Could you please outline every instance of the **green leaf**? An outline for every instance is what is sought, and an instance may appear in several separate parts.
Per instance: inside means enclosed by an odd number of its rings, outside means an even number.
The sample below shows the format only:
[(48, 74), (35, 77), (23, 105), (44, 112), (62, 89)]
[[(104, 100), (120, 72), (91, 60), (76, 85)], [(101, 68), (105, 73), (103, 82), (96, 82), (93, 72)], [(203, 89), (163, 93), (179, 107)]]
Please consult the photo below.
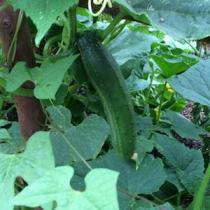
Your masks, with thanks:
[(145, 64), (147, 61), (148, 57), (144, 55), (140, 56), (142, 57), (133, 58), (122, 65), (120, 67), (122, 73), (124, 78), (127, 79), (130, 77), (133, 72), (133, 76), (135, 72), (136, 76), (140, 77), (144, 79), (143, 74), (142, 76), (144, 69)]
[(182, 72), (186, 71), (190, 66), (183, 61), (180, 55), (178, 56), (173, 56), (165, 54), (166, 55), (153, 55), (151, 56), (160, 69), (163, 75), (167, 78)]
[[(101, 159), (94, 161), (90, 163), (94, 168), (98, 168), (103, 167), (113, 170), (118, 171), (120, 174), (118, 183), (118, 187), (133, 194), (150, 194), (154, 192), (158, 191), (159, 187), (164, 183), (166, 179), (166, 175), (164, 170), (163, 167), (162, 161), (159, 159), (154, 159), (152, 156), (148, 155), (146, 156), (138, 168), (136, 169), (134, 164), (132, 164), (121, 159), (118, 155), (113, 152), (109, 152), (108, 154), (104, 155)], [(151, 180), (155, 180), (155, 182), (153, 181)]]
[(132, 71), (131, 75), (129, 77), (126, 81), (127, 86), (129, 90), (130, 93), (131, 91), (131, 93), (140, 91), (144, 90), (149, 87), (150, 83), (150, 81), (148, 80), (140, 79), (135, 73), (135, 71)]
[(177, 188), (178, 192), (180, 192), (184, 190), (184, 187), (180, 181), (177, 176), (176, 170), (175, 170), (172, 168), (168, 168), (166, 169), (167, 177), (167, 181), (173, 184)]
[(152, 123), (152, 118), (149, 116), (141, 116), (139, 115), (136, 119), (136, 128), (138, 133), (142, 136), (144, 136), (149, 137), (151, 133), (154, 128), (153, 121)]
[[(177, 176), (179, 179), (181, 183), (187, 190), (191, 195), (194, 195), (201, 182), (203, 178), (202, 176), (198, 176), (193, 174), (186, 174), (185, 172), (177, 170), (176, 172)], [(187, 179), (186, 177), (187, 175)]]
[(187, 71), (180, 75), (178, 75), (168, 80), (169, 84), (173, 87), (173, 89), (179, 93), (184, 97), (195, 102), (201, 103), (201, 104), (205, 105), (210, 106), (210, 79), (209, 81), (210, 73), (210, 60), (204, 60), (193, 66)]
[[(110, 130), (108, 125), (104, 119), (96, 115), (90, 115), (80, 124), (78, 126), (74, 126), (69, 123), (68, 128), (66, 122), (63, 121), (59, 123), (61, 124), (65, 123), (65, 130), (58, 129), (52, 125), (52, 129), (50, 133), (50, 137), (52, 142), (54, 152), (57, 165), (63, 165), (68, 164), (73, 161), (81, 161), (81, 157), (86, 160), (95, 158), (100, 152), (103, 145), (109, 134)], [(61, 114), (65, 113), (66, 116), (71, 116), (70, 111), (68, 111), (63, 108)], [(58, 114), (58, 110), (61, 110), (61, 105), (59, 108), (55, 107), (50, 111)], [(61, 117), (56, 117), (61, 120)]]
[(150, 207), (146, 208), (148, 207), (145, 208), (145, 206), (141, 204), (140, 203), (139, 207), (138, 207), (133, 210), (174, 210), (174, 208), (170, 205), (172, 204), (166, 203), (165, 204), (158, 206), (154, 207)]
[(64, 131), (70, 127), (71, 117), (72, 119), (71, 112), (65, 107), (60, 105), (58, 106), (51, 106), (47, 108), (48, 113), (49, 112), (51, 120), (52, 125), (57, 128), (58, 128), (63, 131)]
[[(185, 145), (179, 142), (175, 139), (170, 138), (167, 136), (159, 134), (155, 134), (152, 139), (156, 144), (159, 151), (162, 155), (164, 155), (170, 167), (175, 169), (174, 170), (176, 171), (177, 177), (187, 189), (189, 185), (194, 186), (197, 184), (197, 179), (194, 177), (198, 177), (198, 178), (203, 176), (204, 166), (204, 160), (201, 151), (187, 148)], [(190, 179), (189, 177), (193, 177), (195, 178)]]
[(3, 119), (0, 119), (0, 127), (2, 127), (10, 124), (12, 123), (8, 121)]
[(60, 3), (56, 0), (8, 0), (13, 4), (14, 8), (23, 10), (26, 14), (26, 15), (30, 17), (36, 26), (38, 31), (35, 41), (36, 41), (36, 45), (39, 45), (42, 39), (51, 26), (56, 20), (59, 15), (61, 15), (71, 7), (75, 6), (78, 2), (78, 0), (62, 0), (62, 3)]
[(155, 36), (149, 35), (139, 32), (132, 31), (127, 29), (126, 29), (109, 44), (108, 48), (120, 66), (121, 65), (132, 59), (136, 59), (142, 56), (143, 53), (147, 53), (151, 50), (150, 45), (158, 40)]
[(172, 128), (175, 131), (182, 137), (185, 138), (191, 138), (197, 140), (201, 139), (200, 135), (207, 133), (201, 128), (194, 124), (189, 120), (182, 115), (178, 113), (172, 111), (168, 111), (165, 113), (165, 117), (171, 122)]
[(138, 154), (138, 164), (140, 164), (144, 159), (147, 154), (147, 153), (152, 152), (152, 151), (154, 148), (154, 142), (151, 142), (153, 141), (147, 139), (143, 136), (138, 136), (137, 141), (136, 147), (136, 151)]
[(42, 176), (45, 172), (54, 167), (54, 163), (52, 151), (48, 132), (37, 132), (30, 138), (27, 144), (26, 150), (22, 153), (9, 155), (7, 154), (0, 154), (0, 197), (1, 209), (9, 210), (13, 210), (13, 204), (11, 201), (14, 196), (14, 186), (15, 178), (20, 176), (29, 184), (33, 182), (38, 178)]
[(35, 84), (34, 94), (37, 98), (42, 99), (55, 99), (55, 95), (57, 91), (61, 84), (65, 74), (69, 68), (76, 58), (78, 56), (72, 56), (68, 57), (62, 58), (53, 63), (53, 62), (47, 60), (42, 64), (40, 68), (38, 67), (33, 68), (35, 69), (30, 69), (22, 62), (17, 63), (7, 78), (6, 90), (10, 92), (13, 92), (19, 88), (25, 81), (29, 80), (34, 82)]
[(0, 131), (0, 139), (4, 140), (7, 139), (11, 139), (11, 137), (7, 130), (8, 129), (1, 128)]
[(79, 210), (77, 209), (84, 210), (119, 210), (117, 199), (116, 183), (118, 177), (118, 173), (105, 169), (95, 169), (88, 173), (88, 174), (85, 178), (86, 187), (85, 191), (76, 191), (69, 185), (69, 181), (73, 175), (73, 169), (67, 165), (63, 167), (59, 167), (52, 170), (47, 173), (41, 178), (31, 185), (25, 188), (21, 193), (16, 196), (14, 200), (14, 204), (18, 205), (22, 205), (26, 206), (33, 207), (39, 206), (51, 201), (56, 201), (57, 205), (56, 210)]
[(123, 11), (125, 13), (129, 15), (135, 19), (136, 20), (142, 22), (146, 24), (149, 24), (150, 22), (150, 21), (147, 16), (143, 13), (140, 13), (134, 9), (134, 6), (133, 8), (130, 0), (129, 2), (125, 0), (114, 0), (114, 1)]
[(8, 138), (4, 139), (4, 142), (0, 143), (0, 153), (11, 154), (17, 153), (23, 150), (25, 146), (25, 144), (22, 138), (20, 130), (19, 124), (15, 122), (13, 122), (11, 127), (8, 130), (8, 131), (10, 138)]
[(143, 12), (147, 13), (152, 21), (153, 25), (157, 27), (162, 31), (178, 39), (184, 39), (186, 38), (197, 39), (209, 36), (210, 34), (210, 25), (209, 21), (210, 17), (210, 2), (205, 0), (193, 0), (195, 1), (188, 0), (184, 1), (180, 0), (167, 1), (159, 0), (131, 0), (127, 1), (123, 0), (114, 0), (117, 2), (122, 3), (120, 4), (128, 10), (131, 15), (142, 14)]

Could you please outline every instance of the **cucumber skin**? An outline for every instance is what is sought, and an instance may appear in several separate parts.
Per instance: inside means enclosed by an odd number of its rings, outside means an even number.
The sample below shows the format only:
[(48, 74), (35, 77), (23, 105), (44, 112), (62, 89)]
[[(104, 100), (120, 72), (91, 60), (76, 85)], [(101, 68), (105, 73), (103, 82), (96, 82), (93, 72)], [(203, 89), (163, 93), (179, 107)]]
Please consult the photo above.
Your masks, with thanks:
[(136, 137), (135, 127), (134, 112), (132, 104), (126, 85), (125, 81), (121, 73), (119, 66), (115, 60), (109, 52), (98, 40), (94, 32), (89, 32), (79, 39), (77, 44), (80, 52), (83, 65), (89, 79), (99, 95), (103, 104), (106, 116), (111, 128), (111, 139), (113, 147), (117, 150), (123, 159), (130, 159), (133, 154), (135, 149)]

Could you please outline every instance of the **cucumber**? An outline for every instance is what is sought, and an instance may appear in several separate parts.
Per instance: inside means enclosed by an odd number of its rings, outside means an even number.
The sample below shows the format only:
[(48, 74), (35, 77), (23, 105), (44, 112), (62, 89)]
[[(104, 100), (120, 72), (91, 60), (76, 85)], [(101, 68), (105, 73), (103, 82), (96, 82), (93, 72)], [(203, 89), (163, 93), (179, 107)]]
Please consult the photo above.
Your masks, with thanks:
[(119, 67), (117, 63), (114, 59), (111, 54), (100, 42), (94, 32), (88, 32), (78, 40), (77, 45), (79, 49), (83, 65), (89, 79), (92, 84), (96, 90), (102, 102), (108, 123), (110, 124), (111, 130), (111, 141), (113, 146), (119, 153), (123, 159), (130, 159), (134, 152), (135, 148), (136, 137), (134, 116), (134, 112), (132, 104), (126, 85), (125, 81), (122, 75)]

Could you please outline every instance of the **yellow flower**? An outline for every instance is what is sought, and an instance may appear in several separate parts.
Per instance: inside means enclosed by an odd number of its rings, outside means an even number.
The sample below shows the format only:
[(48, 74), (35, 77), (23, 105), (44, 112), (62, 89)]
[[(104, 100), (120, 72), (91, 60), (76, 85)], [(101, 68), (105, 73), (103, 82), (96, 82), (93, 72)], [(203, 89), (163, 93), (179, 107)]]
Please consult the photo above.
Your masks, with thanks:
[(167, 91), (170, 93), (174, 93), (174, 91), (172, 87), (171, 87), (169, 83), (167, 83), (166, 86)]

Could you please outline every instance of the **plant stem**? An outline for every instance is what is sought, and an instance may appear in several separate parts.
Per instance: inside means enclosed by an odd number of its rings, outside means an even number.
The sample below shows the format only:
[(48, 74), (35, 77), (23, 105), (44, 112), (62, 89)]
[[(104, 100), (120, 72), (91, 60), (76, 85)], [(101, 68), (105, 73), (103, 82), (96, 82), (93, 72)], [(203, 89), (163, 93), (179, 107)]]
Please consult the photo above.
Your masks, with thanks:
[(54, 36), (49, 39), (46, 43), (43, 50), (43, 56), (45, 57), (49, 56), (49, 50), (51, 46), (52, 48), (52, 45), (62, 39), (60, 34), (55, 36)]
[(103, 44), (106, 46), (114, 39), (122, 32), (125, 27), (130, 21), (126, 20), (126, 21), (115, 28), (111, 34), (107, 39), (105, 39)]
[(181, 193), (178, 193), (177, 198), (177, 204), (178, 210), (181, 202)]
[(151, 201), (146, 198), (142, 197), (144, 196), (137, 195), (131, 192), (127, 192), (129, 191), (122, 189), (124, 188), (117, 187), (118, 192), (120, 192), (129, 196), (130, 197), (140, 200), (144, 201), (146, 203), (151, 204), (156, 207), (158, 207), (158, 204), (154, 203), (156, 202)]
[(4, 116), (7, 120), (8, 118), (7, 116), (8, 114), (9, 113), (14, 109), (15, 109), (15, 105), (12, 105), (11, 107), (7, 109), (4, 113)]
[(148, 88), (148, 92), (147, 92), (144, 104), (145, 104), (144, 114), (147, 114), (149, 109), (149, 99), (150, 95), (153, 82), (155, 73), (153, 68), (152, 71), (150, 83)]
[(153, 197), (155, 201), (161, 204), (165, 203), (164, 202), (156, 196), (153, 194), (150, 195)]
[(200, 54), (200, 52), (189, 42), (191, 41), (185, 40), (184, 39), (185, 43), (186, 43), (192, 48), (195, 54), (195, 55), (199, 56)]
[(203, 179), (200, 185), (195, 197), (193, 210), (197, 210), (199, 209), (201, 210), (202, 208), (203, 199), (208, 185), (210, 178), (210, 164), (209, 164)]
[(165, 202), (177, 197), (180, 193), (182, 194), (186, 191), (182, 191), (184, 192), (177, 193), (164, 199), (163, 198), (163, 202)]
[(24, 12), (20, 11), (18, 16), (15, 32), (10, 46), (7, 56), (7, 61), (13, 63), (15, 58), (16, 53), (17, 41), (19, 31), (22, 23), (23, 17), (23, 13)]
[(160, 104), (158, 108), (157, 119), (157, 123), (160, 119), (161, 115), (161, 111), (164, 100), (164, 94), (166, 90), (166, 88), (167, 82), (165, 82), (163, 91), (162, 92), (160, 100)]
[(116, 29), (117, 30), (114, 30), (111, 36), (111, 39), (113, 39), (117, 37), (123, 30), (125, 27), (130, 21), (126, 20), (125, 19), (124, 23), (120, 24)]
[(109, 25), (103, 32), (101, 35), (101, 37), (102, 41), (106, 39), (109, 35), (115, 28), (123, 18), (123, 17), (126, 15), (122, 12), (118, 13), (117, 15)]
[(77, 27), (77, 22), (76, 11), (76, 7), (72, 7), (74, 8), (71, 8), (69, 12), (70, 22), (70, 47), (73, 47), (74, 44), (76, 39)]

